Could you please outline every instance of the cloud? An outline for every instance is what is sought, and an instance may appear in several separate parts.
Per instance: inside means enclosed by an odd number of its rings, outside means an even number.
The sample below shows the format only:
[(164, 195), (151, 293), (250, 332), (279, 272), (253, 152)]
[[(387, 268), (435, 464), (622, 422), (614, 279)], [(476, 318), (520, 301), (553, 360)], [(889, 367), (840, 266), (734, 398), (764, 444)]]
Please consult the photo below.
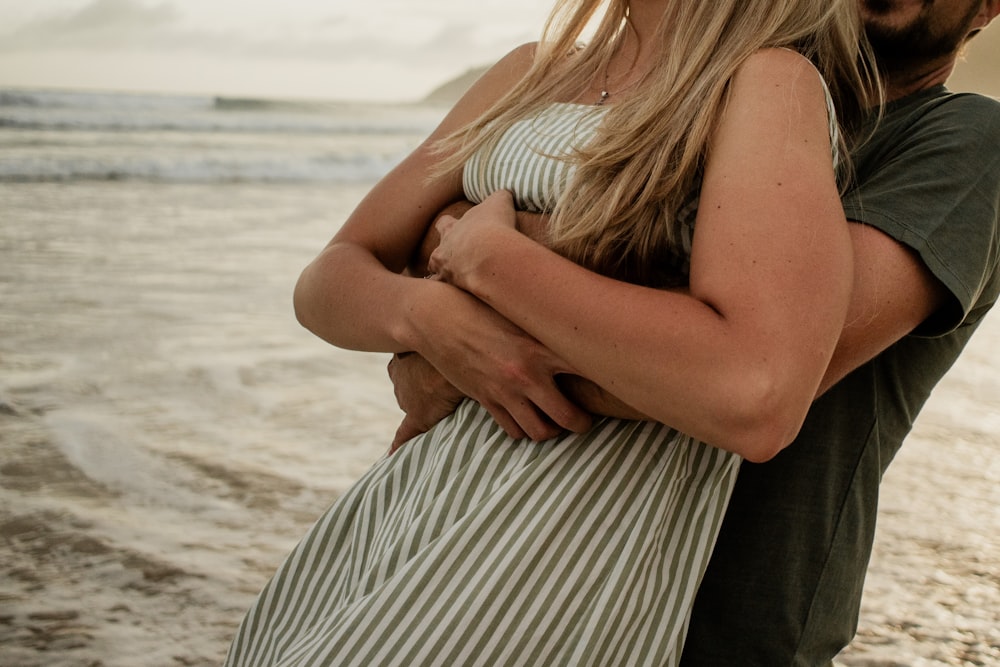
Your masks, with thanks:
[(149, 6), (133, 0), (94, 0), (89, 4), (66, 17), (54, 16), (37, 19), (24, 25), (5, 36), (0, 44), (0, 49), (7, 51), (69, 49), (104, 50), (125, 47), (161, 44), (165, 41), (169, 42), (173, 36), (171, 26), (176, 23), (180, 15), (176, 8), (167, 2)]
[[(32, 20), (0, 26), (0, 56), (24, 71), (35, 69), (37, 84), (58, 80), (64, 86), (68, 70), (79, 73), (68, 79), (78, 86), (83, 80), (96, 87), (130, 88), (140, 85), (120, 78), (141, 67), (143, 88), (235, 90), (237, 80), (247, 90), (291, 82), (310, 78), (309, 96), (325, 86), (336, 96), (395, 98), (418, 96), (468, 68), (492, 62), (515, 45), (535, 37), (522, 20), (482, 20), (464, 0), (453, 0), (462, 11), (424, 11), (425, 5), (407, 0), (369, 0), (371, 12), (344, 5), (330, 9), (327, 0), (282, 0), (288, 5), (281, 11), (275, 5), (247, 5), (241, 13), (239, 0), (83, 0), (85, 5), (71, 12), (52, 9)], [(280, 94), (293, 94), (282, 88)]]
[(505, 21), (484, 21), (469, 12), (428, 12), (408, 1), (374, 0), (376, 12), (338, 10), (313, 14), (295, 13), (285, 17), (259, 11), (250, 22), (216, 11), (229, 3), (220, 3), (214, 14), (201, 11), (197, 4), (187, 5), (188, 0), (93, 0), (70, 14), (51, 12), (27, 23), (0, 30), (0, 52), (149, 52), (219, 55), (252, 59), (273, 58), (299, 60), (336, 59), (339, 63), (364, 62), (398, 62), (402, 58), (445, 64), (453, 58), (482, 52), (488, 60), (532, 35)]
[(175, 20), (178, 15), (176, 9), (166, 2), (149, 7), (131, 0), (95, 0), (91, 4), (84, 7), (65, 20), (50, 19), (49, 23), (71, 32), (76, 31), (101, 30), (108, 28), (124, 28), (145, 27), (151, 23), (168, 22)]
[(178, 3), (166, 1), (152, 4), (138, 0), (94, 0), (69, 15), (47, 15), (14, 28), (5, 35), (0, 31), (0, 52), (51, 52), (56, 51), (178, 53), (231, 56), (250, 59), (335, 60), (341, 63), (395, 60), (399, 58), (426, 57), (437, 50), (437, 37), (451, 35), (452, 49), (463, 42), (461, 35), (468, 33), (470, 26), (460, 25), (445, 31), (439, 21), (410, 21), (408, 16), (350, 17), (341, 14), (310, 21), (263, 24), (238, 28), (232, 24), (206, 21), (192, 22), (178, 8)]

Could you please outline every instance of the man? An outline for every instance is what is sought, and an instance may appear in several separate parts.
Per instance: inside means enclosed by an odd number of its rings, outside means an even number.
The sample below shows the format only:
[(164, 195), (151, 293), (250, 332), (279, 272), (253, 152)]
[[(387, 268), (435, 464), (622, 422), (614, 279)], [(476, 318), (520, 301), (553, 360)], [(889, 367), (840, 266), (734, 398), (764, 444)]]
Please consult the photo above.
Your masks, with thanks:
[(853, 638), (874, 531), (879, 481), (935, 384), (951, 366), (1000, 291), (998, 216), (1000, 209), (1000, 103), (977, 96), (951, 94), (943, 87), (967, 38), (987, 25), (1000, 11), (999, 0), (863, 0), (866, 29), (885, 79), (888, 107), (876, 136), (856, 155), (858, 189), (845, 198), (847, 217), (868, 225), (852, 225), (856, 271), (854, 304), (826, 384), (851, 372), (818, 399), (795, 443), (765, 465), (744, 464), (718, 544), (697, 599), (684, 655), (684, 665), (825, 665)]
[[(1000, 13), (1000, 0), (861, 0), (865, 23), (886, 81), (889, 105), (879, 131), (855, 158), (859, 188), (844, 199), (848, 218), (865, 224), (852, 225), (856, 273), (852, 310), (820, 395), (796, 441), (768, 463), (743, 465), (718, 543), (695, 605), (683, 661), (684, 665), (827, 665), (853, 637), (874, 532), (879, 481), (934, 385), (950, 367), (1000, 292), (1000, 221), (1000, 104), (979, 96), (950, 94), (943, 86), (965, 41)], [(458, 396), (417, 357), (395, 361), (390, 368), (406, 418), (397, 440), (428, 427)], [(538, 417), (539, 373), (524, 354), (509, 362), (508, 375), (519, 379), (495, 404), (509, 406), (505, 428), (542, 438), (555, 426)], [(427, 394), (428, 381), (440, 388)]]

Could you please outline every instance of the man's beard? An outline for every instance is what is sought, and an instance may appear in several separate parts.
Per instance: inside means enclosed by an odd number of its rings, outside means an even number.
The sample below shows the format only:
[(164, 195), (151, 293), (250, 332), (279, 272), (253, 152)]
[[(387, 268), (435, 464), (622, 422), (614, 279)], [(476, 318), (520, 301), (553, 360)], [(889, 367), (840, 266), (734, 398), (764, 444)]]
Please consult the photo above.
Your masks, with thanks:
[[(924, 3), (926, 11), (920, 13), (910, 24), (900, 27), (886, 26), (876, 21), (866, 21), (865, 31), (878, 62), (891, 67), (896, 64), (912, 67), (921, 63), (933, 62), (957, 53), (969, 34), (971, 26), (980, 8), (979, 3), (971, 3), (968, 14), (951, 29), (946, 31), (935, 25), (931, 0)], [(866, 0), (866, 5), (875, 14), (888, 12), (892, 7), (888, 0)]]

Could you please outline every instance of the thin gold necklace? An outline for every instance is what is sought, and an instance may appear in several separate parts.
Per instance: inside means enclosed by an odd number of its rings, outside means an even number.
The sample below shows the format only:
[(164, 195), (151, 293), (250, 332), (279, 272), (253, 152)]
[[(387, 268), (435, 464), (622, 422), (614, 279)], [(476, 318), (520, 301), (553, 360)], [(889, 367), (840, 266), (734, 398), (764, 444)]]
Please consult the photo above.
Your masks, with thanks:
[(611, 93), (608, 89), (610, 63), (610, 59), (604, 68), (603, 86), (601, 90), (599, 99), (596, 101), (595, 106), (603, 106), (606, 101), (611, 95)]
[[(596, 106), (603, 106), (608, 99), (614, 94), (618, 95), (630, 90), (638, 84), (642, 77), (640, 77), (613, 93), (608, 88), (608, 74), (605, 70), (604, 81), (604, 85), (601, 90), (599, 98), (594, 104)], [(629, 73), (632, 71), (630, 68)]]
[[(599, 98), (595, 103), (595, 106), (603, 106), (607, 100), (614, 94), (609, 90), (609, 73), (611, 61), (610, 58), (608, 62), (605, 66), (603, 79), (604, 79)], [(636, 80), (618, 90), (616, 94), (619, 94), (629, 90), (634, 86), (638, 84), (639, 79)], [(631, 66), (625, 73), (625, 78), (627, 81), (628, 75), (632, 72), (636, 64), (634, 61)]]
[(603, 86), (600, 93), (600, 97), (595, 104), (597, 106), (603, 106), (605, 102), (610, 96), (611, 94), (608, 89), (610, 61), (605, 65)]

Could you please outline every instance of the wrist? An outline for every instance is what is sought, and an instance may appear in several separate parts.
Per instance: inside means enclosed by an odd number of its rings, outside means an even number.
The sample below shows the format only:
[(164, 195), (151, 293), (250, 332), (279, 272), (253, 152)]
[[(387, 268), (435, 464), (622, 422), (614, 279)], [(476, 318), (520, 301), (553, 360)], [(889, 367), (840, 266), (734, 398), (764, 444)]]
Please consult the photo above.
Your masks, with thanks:
[(413, 278), (410, 288), (403, 293), (401, 306), (397, 311), (401, 313), (392, 336), (399, 346), (399, 351), (404, 353), (413, 352), (424, 355), (430, 343), (440, 336), (438, 325), (445, 321), (445, 317), (449, 310), (455, 308), (454, 299), (458, 292), (455, 288), (437, 280)]

